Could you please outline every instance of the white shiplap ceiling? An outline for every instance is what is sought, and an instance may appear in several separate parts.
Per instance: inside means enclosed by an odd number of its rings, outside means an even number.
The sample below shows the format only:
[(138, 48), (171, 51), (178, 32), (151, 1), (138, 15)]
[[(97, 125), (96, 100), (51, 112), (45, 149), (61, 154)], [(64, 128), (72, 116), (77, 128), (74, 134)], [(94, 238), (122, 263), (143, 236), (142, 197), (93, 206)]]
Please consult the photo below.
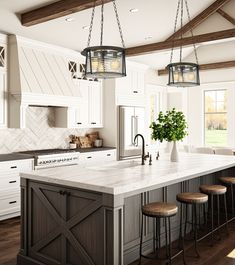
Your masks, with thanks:
[[(71, 22), (66, 22), (64, 17), (30, 27), (23, 27), (20, 22), (19, 14), (24, 12), (56, 1), (46, 0), (0, 0), (0, 31), (4, 33), (15, 34), (34, 39), (58, 45), (80, 51), (86, 46), (88, 34), (88, 30), (83, 29), (84, 26), (89, 25), (90, 21), (91, 10), (87, 10), (70, 15), (75, 20)], [(177, 0), (117, 0), (117, 4), (126, 44), (127, 47), (162, 41), (172, 34), (176, 10)], [(120, 46), (120, 39), (112, 5), (111, 3), (105, 5), (105, 21), (104, 44)], [(195, 33), (202, 33), (232, 28), (232, 25), (218, 14), (215, 14), (195, 30)], [(146, 55), (133, 58), (135, 60), (149, 65), (156, 68), (160, 68), (164, 66), (169, 59), (169, 52), (162, 52), (151, 55)], [(193, 17), (215, 1), (213, 0), (188, 0), (191, 16)], [(91, 45), (96, 45), (99, 41), (100, 7), (97, 6)], [(235, 13), (235, 0), (231, 0), (223, 9), (233, 17)], [(185, 53), (186, 57), (192, 52), (192, 48), (186, 48)], [(133, 8), (138, 8), (139, 12), (133, 13), (128, 11)], [(149, 36), (153, 37), (149, 40), (144, 39)]]

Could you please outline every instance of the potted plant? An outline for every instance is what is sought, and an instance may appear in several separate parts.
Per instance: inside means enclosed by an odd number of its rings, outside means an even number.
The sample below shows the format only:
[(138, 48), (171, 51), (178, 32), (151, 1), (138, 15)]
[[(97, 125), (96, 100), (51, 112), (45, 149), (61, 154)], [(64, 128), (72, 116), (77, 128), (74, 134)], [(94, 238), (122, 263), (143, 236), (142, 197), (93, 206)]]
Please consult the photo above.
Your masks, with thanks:
[(178, 141), (182, 141), (187, 134), (187, 123), (185, 117), (185, 116), (182, 111), (177, 111), (174, 107), (171, 111), (166, 111), (165, 115), (162, 111), (160, 111), (156, 122), (152, 122), (150, 126), (152, 130), (151, 138), (154, 140), (158, 140), (162, 143), (164, 139), (165, 140), (169, 142), (173, 142), (173, 146), (171, 154), (171, 161), (173, 162), (177, 162), (178, 160), (178, 153), (176, 143)]

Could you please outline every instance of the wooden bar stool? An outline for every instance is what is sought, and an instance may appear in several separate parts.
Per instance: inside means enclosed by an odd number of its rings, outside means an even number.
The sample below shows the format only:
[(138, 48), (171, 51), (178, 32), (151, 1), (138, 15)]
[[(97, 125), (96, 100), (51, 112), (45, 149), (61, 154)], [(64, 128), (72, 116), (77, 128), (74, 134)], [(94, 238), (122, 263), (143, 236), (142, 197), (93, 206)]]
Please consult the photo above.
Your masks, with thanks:
[[(227, 189), (225, 186), (219, 185), (201, 185), (200, 187), (200, 191), (210, 196), (211, 204), (211, 214), (212, 218), (211, 223), (211, 244), (213, 244), (214, 236), (214, 232), (220, 228), (220, 198), (219, 198), (222, 194), (224, 197), (224, 202), (225, 214), (226, 222), (225, 222), (227, 229), (227, 234), (228, 232), (228, 225), (227, 210), (226, 195)], [(216, 196), (217, 200), (217, 212), (218, 210), (217, 217), (217, 229), (214, 229), (214, 196)]]
[[(184, 254), (184, 248), (172, 257), (171, 235), (171, 224), (170, 219), (177, 214), (178, 210), (178, 208), (175, 204), (171, 203), (161, 202), (154, 202), (143, 206), (142, 209), (142, 220), (141, 227), (140, 248), (140, 255), (139, 264), (141, 264), (141, 258), (143, 257), (149, 259), (153, 259), (152, 257), (146, 256), (142, 254), (143, 232), (143, 220), (144, 216), (151, 217), (155, 219), (155, 221), (154, 219), (156, 225), (161, 222), (157, 222), (162, 218), (164, 221), (165, 230), (166, 252), (166, 258), (167, 264), (171, 264), (172, 260), (177, 256), (182, 253)], [(156, 234), (153, 235), (153, 239), (154, 243), (153, 246), (155, 247), (155, 241), (157, 240), (160, 247), (160, 234), (157, 234), (160, 229), (160, 227), (156, 227)], [(157, 255), (154, 259), (158, 259)], [(154, 250), (155, 253), (155, 248)], [(185, 265), (185, 260), (184, 263)]]
[(230, 186), (231, 196), (232, 206), (231, 204), (232, 212), (232, 217), (234, 217), (234, 191), (235, 181), (235, 177), (221, 177), (219, 178), (222, 183), (226, 185)]
[(181, 204), (181, 209), (180, 228), (180, 236), (182, 236), (183, 215), (183, 209), (182, 204), (185, 204), (186, 211), (185, 214), (185, 218), (184, 236), (185, 238), (186, 234), (188, 219), (188, 205), (191, 205), (192, 207), (192, 226), (194, 233), (194, 243), (195, 251), (198, 257), (200, 256), (198, 251), (197, 244), (198, 240), (197, 235), (198, 224), (197, 223), (197, 205), (206, 204), (208, 201), (208, 195), (201, 193), (195, 193), (186, 192), (178, 194), (177, 194), (176, 198)]

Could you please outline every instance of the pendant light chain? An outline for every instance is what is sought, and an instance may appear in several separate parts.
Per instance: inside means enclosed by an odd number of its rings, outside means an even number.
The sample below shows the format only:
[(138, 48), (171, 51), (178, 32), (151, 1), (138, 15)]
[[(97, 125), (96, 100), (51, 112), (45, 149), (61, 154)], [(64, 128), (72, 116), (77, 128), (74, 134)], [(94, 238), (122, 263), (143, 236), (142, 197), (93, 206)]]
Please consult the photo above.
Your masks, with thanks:
[[(180, 28), (182, 29), (183, 25), (183, 16), (184, 4), (183, 6), (184, 0), (181, 0), (181, 15), (180, 26), (181, 24)], [(181, 43), (180, 50), (180, 62), (182, 62), (182, 45)], [(183, 34), (181, 30), (181, 42), (183, 38)]]
[(116, 18), (119, 30), (120, 35), (123, 48), (125, 48), (125, 44), (122, 30), (121, 25), (119, 18), (118, 12), (117, 9), (116, 2), (117, 1), (113, 0), (113, 5), (116, 16)]
[[(176, 15), (174, 27), (174, 34), (176, 32), (178, 17), (179, 13), (180, 3), (181, 0), (178, 0), (177, 10)], [(173, 40), (172, 49), (171, 50), (170, 63), (172, 63), (173, 59), (174, 45), (174, 38)]]
[[(186, 11), (187, 9), (187, 14), (189, 22), (191, 21), (191, 17), (189, 11), (188, 3), (187, 0), (183, 0), (185, 1)], [(195, 43), (193, 43), (194, 52), (196, 60), (196, 63), (199, 64), (198, 58), (197, 51)], [(191, 27), (190, 32), (192, 37), (194, 37), (193, 31)]]
[[(126, 68), (125, 49), (125, 45), (122, 31), (115, 0), (112, 0), (117, 22), (122, 44), (123, 47), (119, 47), (110, 45), (104, 45), (105, 40), (104, 37), (104, 30), (105, 32), (104, 24), (106, 21), (104, 15), (104, 10), (106, 1), (102, 0), (94, 0), (94, 5), (92, 11), (90, 24), (89, 31), (87, 47), (80, 53), (86, 57), (85, 62), (85, 77), (92, 78), (96, 81), (99, 79), (104, 79), (117, 78), (126, 76)], [(100, 28), (98, 32), (100, 35), (99, 44), (95, 46), (90, 46), (91, 41), (91, 37), (93, 30), (93, 26), (96, 6), (97, 2), (101, 6), (100, 13)]]
[(92, 32), (94, 19), (95, 11), (96, 4), (96, 0), (94, 0), (94, 2), (92, 12), (90, 25), (89, 29), (89, 33), (88, 38), (87, 47), (90, 47), (91, 36)]
[(100, 46), (104, 45), (103, 44), (103, 35), (104, 21), (104, 4), (103, 0), (101, 2), (101, 26), (100, 41)]

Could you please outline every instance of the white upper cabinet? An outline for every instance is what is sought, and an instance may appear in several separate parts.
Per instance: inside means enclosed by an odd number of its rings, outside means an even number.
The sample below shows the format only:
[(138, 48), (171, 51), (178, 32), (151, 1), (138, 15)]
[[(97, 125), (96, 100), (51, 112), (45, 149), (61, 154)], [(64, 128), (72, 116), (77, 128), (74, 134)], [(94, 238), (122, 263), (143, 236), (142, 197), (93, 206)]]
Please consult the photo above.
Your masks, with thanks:
[(7, 126), (7, 36), (0, 34), (0, 128), (6, 128)]
[(127, 65), (127, 76), (122, 78), (118, 78), (116, 81), (116, 92), (117, 96), (121, 96), (125, 95), (129, 96), (131, 95), (133, 96), (144, 95), (145, 91), (145, 73), (146, 67), (141, 66)]
[(88, 127), (96, 128), (103, 127), (102, 117), (103, 113), (102, 94), (102, 88), (100, 83), (98, 82), (93, 82), (93, 84), (89, 86), (89, 122), (90, 126)]
[(88, 128), (99, 128), (103, 127), (103, 106), (102, 99), (103, 97), (102, 82), (89, 81), (85, 80), (76, 80), (79, 90), (81, 97), (81, 101), (78, 107), (76, 108), (75, 113), (75, 117), (74, 126), (71, 127)]

